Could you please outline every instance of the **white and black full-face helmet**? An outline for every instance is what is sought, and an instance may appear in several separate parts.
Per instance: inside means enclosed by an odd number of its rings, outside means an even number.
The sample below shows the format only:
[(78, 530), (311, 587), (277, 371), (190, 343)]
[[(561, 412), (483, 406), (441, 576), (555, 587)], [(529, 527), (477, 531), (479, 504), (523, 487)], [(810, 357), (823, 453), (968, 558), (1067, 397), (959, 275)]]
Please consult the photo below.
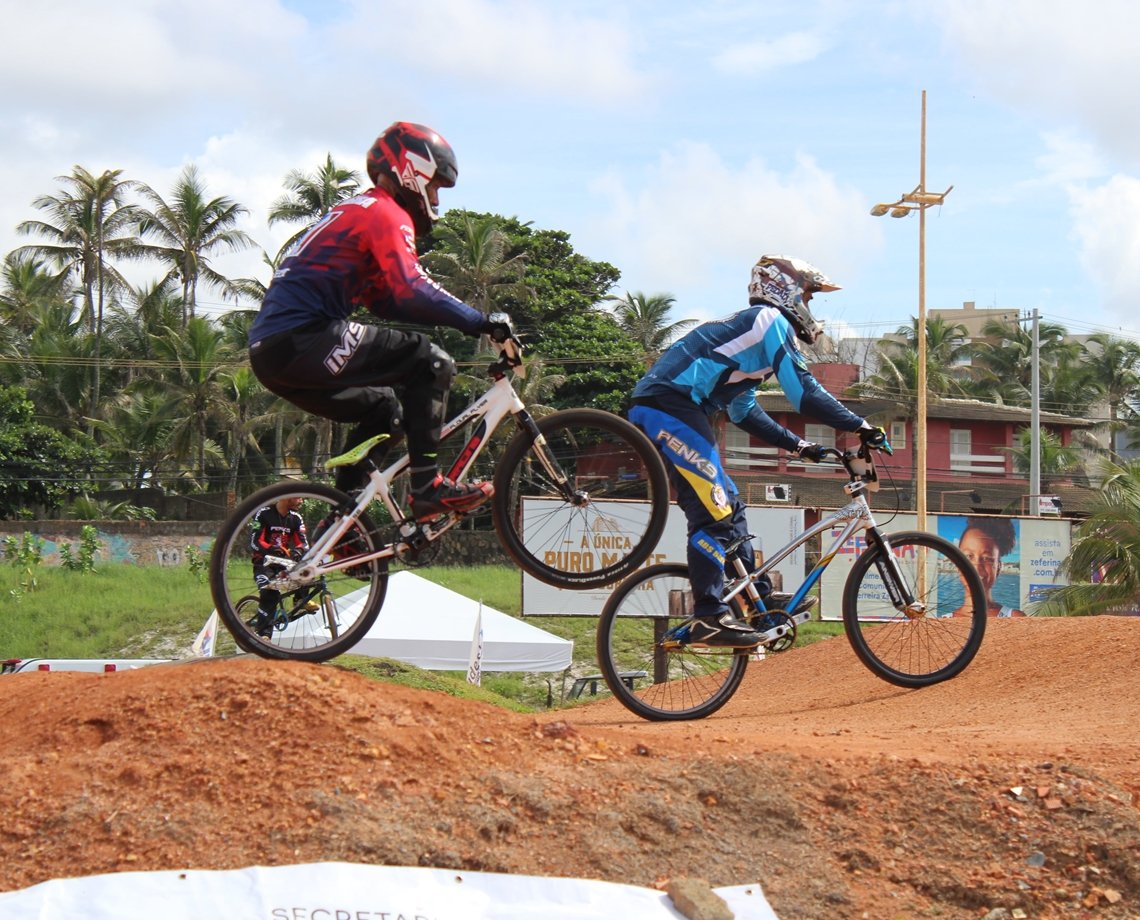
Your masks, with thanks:
[(814, 293), (841, 290), (813, 265), (801, 259), (778, 255), (763, 255), (753, 267), (749, 287), (749, 305), (764, 303), (779, 309), (792, 325), (799, 340), (812, 345), (822, 332), (822, 327), (814, 318), (808, 305)]

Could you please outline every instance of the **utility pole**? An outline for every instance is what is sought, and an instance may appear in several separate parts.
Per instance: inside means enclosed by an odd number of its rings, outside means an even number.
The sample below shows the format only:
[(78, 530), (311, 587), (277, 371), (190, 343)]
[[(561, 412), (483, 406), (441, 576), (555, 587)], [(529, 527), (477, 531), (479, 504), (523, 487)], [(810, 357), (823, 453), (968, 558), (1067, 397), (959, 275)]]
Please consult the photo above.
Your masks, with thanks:
[(1039, 311), (1035, 307), (1032, 312), (1031, 418), (1030, 469), (1030, 516), (1039, 516), (1040, 512), (1041, 478), (1040, 463), (1040, 363), (1039, 328)]

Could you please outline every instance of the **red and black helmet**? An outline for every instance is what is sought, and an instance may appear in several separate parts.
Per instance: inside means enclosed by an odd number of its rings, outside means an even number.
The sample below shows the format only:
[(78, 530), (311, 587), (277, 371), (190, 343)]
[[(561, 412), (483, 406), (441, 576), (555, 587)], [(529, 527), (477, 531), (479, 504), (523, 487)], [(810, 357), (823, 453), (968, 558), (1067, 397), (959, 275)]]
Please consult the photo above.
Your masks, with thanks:
[(429, 188), (454, 187), (458, 174), (456, 157), (450, 145), (437, 133), (426, 126), (405, 122), (396, 122), (387, 128), (374, 142), (367, 156), (367, 172), (372, 182), (377, 185), (381, 176), (387, 176), (394, 180), (398, 188), (396, 195), (397, 200), (413, 219), (417, 233), (426, 233), (439, 215)]

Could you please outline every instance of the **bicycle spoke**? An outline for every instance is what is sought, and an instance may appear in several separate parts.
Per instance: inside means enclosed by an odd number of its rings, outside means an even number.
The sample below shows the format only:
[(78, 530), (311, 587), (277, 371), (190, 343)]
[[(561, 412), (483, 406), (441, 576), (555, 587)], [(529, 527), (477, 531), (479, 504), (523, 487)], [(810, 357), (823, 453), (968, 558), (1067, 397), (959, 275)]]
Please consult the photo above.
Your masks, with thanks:
[(692, 604), (687, 565), (670, 564), (647, 567), (626, 580), (615, 590), (598, 621), (597, 647), (599, 663), (611, 692), (633, 713), (650, 720), (679, 720), (700, 718), (715, 712), (729, 700), (742, 679), (748, 660), (747, 653), (685, 646), (672, 637), (691, 615)]
[[(264, 489), (239, 506), (220, 532), (211, 560), (211, 589), (218, 611), (239, 646), (263, 657), (322, 661), (348, 650), (366, 634), (383, 602), (388, 577), (383, 564), (375, 560), (327, 572), (315, 581), (297, 586), (277, 581), (293, 564), (271, 565), (272, 554), (255, 554), (251, 541), (255, 514), (268, 504), (289, 497), (301, 497), (300, 511), (312, 546), (336, 516), (345, 496), (330, 487), (315, 484), (283, 483)], [(375, 551), (380, 544), (372, 523), (364, 518), (345, 533), (323, 560), (345, 559)], [(257, 573), (267, 577), (268, 596), (254, 582)]]
[[(888, 536), (896, 568), (887, 565), (880, 549), (874, 546), (856, 561), (844, 591), (844, 621), (846, 633), (860, 659), (879, 677), (902, 686), (923, 686), (951, 678), (969, 664), (981, 643), (985, 626), (985, 594), (976, 572), (956, 547), (936, 535), (914, 532)], [(891, 603), (887, 579), (893, 579), (893, 571), (898, 572), (916, 603), (910, 610), (900, 611)]]
[[(528, 435), (520, 435), (507, 447), (496, 475), (493, 505), (496, 527), (507, 551), (524, 570), (543, 581), (564, 589), (598, 587), (615, 582), (645, 560), (658, 541), (667, 515), (669, 498), (667, 478), (655, 448), (641, 432), (621, 418), (595, 409), (561, 411), (538, 421), (546, 446), (535, 445)], [(555, 464), (568, 483), (562, 487), (547, 469), (544, 461)]]

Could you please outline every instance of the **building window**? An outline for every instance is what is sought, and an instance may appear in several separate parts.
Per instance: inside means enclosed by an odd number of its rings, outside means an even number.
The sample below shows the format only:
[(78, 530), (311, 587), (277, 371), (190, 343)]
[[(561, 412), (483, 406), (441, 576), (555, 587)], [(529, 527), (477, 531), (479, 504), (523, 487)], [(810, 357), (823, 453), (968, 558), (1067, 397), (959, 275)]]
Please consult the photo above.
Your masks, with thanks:
[(972, 453), (972, 432), (968, 429), (955, 429), (951, 428), (949, 433), (950, 435), (950, 448), (951, 458), (960, 457), (967, 460)]
[(889, 439), (893, 448), (902, 449), (906, 448), (906, 421), (892, 421), (890, 425)]
[(818, 424), (808, 423), (805, 427), (804, 439), (809, 442), (818, 444), (825, 447), (835, 448), (835, 430), (829, 426), (822, 425)]
[(723, 460), (726, 466), (737, 468), (773, 467), (778, 466), (777, 447), (756, 447), (751, 445), (748, 433), (728, 422), (725, 427)]

